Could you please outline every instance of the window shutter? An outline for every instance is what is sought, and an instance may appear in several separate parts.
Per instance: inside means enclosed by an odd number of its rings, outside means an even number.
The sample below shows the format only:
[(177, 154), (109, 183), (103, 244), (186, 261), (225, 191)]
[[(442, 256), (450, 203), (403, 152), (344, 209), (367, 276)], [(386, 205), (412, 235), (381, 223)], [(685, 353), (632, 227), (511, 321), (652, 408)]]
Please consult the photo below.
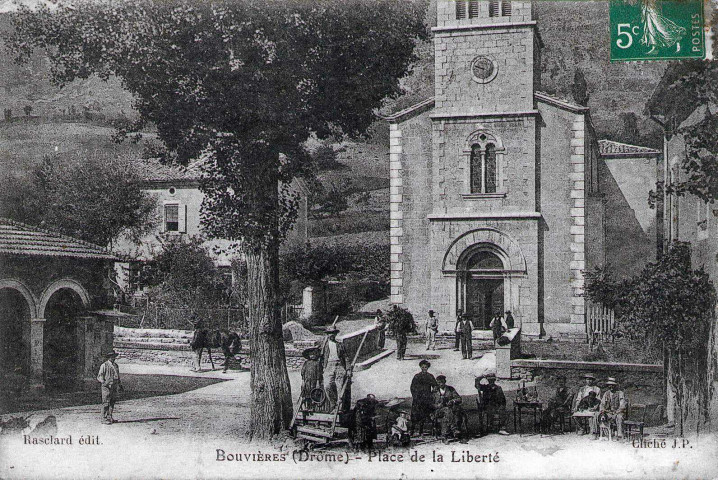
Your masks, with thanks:
[(167, 215), (167, 211), (166, 204), (163, 204), (162, 211), (162, 218), (161, 227), (160, 229), (161, 233), (166, 233), (167, 229), (166, 230)]
[(178, 209), (178, 225), (179, 223), (178, 231), (182, 233), (186, 233), (187, 229), (187, 224), (186, 226), (187, 218), (187, 205), (180, 205)]

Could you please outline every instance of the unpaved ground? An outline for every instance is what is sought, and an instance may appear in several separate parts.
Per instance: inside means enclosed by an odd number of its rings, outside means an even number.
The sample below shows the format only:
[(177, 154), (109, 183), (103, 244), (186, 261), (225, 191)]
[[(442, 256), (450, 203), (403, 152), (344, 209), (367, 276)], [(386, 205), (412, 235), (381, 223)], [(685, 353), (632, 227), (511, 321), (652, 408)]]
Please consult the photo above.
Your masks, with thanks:
[[(116, 425), (100, 425), (98, 405), (54, 409), (35, 413), (40, 416), (52, 414), (57, 417), (58, 437), (72, 436), (72, 445), (28, 445), (20, 434), (0, 436), (0, 478), (394, 478), (524, 477), (531, 478), (714, 478), (718, 473), (716, 454), (718, 447), (715, 437), (694, 439), (684, 448), (672, 448), (674, 439), (668, 438), (663, 448), (635, 448), (631, 444), (596, 441), (572, 434), (548, 436), (532, 435), (489, 436), (447, 445), (434, 442), (394, 451), (385, 451), (390, 457), (348, 452), (341, 445), (328, 454), (319, 452), (311, 461), (292, 453), (299, 447), (292, 440), (280, 439), (272, 444), (249, 443), (246, 437), (249, 418), (249, 372), (191, 374), (175, 367), (124, 364), (120, 366), (125, 374), (174, 375), (229, 378), (225, 381), (180, 394), (121, 401), (116, 408)], [(382, 398), (408, 396), (409, 381), (417, 369), (417, 356), (410, 361), (398, 362), (391, 358), (355, 375), (354, 399), (371, 392)], [(442, 351), (442, 358), (432, 360), (434, 374), (444, 373), (463, 395), (472, 393), (466, 377), (470, 376), (471, 362), (454, 359), (454, 352)], [(299, 372), (289, 372), (293, 391), (299, 391)], [(80, 445), (80, 438), (98, 440), (100, 445)], [(409, 354), (424, 353), (420, 346), (411, 345)], [(466, 461), (470, 454), (473, 460), (477, 454), (482, 462)]]

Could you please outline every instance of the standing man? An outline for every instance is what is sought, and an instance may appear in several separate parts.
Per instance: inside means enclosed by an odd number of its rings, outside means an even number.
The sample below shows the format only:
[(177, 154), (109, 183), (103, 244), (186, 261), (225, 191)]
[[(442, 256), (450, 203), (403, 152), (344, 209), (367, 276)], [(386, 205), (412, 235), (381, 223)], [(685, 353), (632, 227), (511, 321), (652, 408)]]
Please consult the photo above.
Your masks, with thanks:
[(473, 324), (467, 315), (462, 315), (460, 325), (460, 330), (461, 350), (463, 359), (471, 359), (473, 354), (472, 345), (472, 333), (474, 328)]
[(423, 425), (426, 419), (429, 419), (434, 410), (433, 391), (437, 386), (437, 382), (433, 375), (427, 371), (432, 364), (427, 360), (423, 358), (419, 363), (421, 371), (414, 376), (412, 380), (410, 389), (412, 396), (411, 424), (410, 435), (413, 435), (415, 427), (418, 427), (419, 435), (423, 435)]
[(377, 309), (375, 317), (375, 324), (378, 330), (378, 347), (383, 350), (385, 344), (387, 325), (385, 318), (381, 309)]
[(505, 323), (507, 330), (509, 329), (513, 329), (515, 326), (515, 321), (513, 316), (510, 310), (508, 310), (504, 313), (506, 313), (505, 319)]
[(461, 320), (463, 316), (463, 312), (461, 309), (457, 310), (457, 314), (455, 328), (455, 344), (454, 351), (459, 351), (460, 343), (461, 332), (460, 330), (461, 328), (460, 323), (461, 325)]
[(194, 354), (194, 366), (191, 371), (197, 372), (201, 372), (201, 361), (202, 351), (206, 346), (208, 338), (208, 330), (204, 327), (204, 323), (201, 319), (193, 318), (193, 328), (194, 326), (193, 336), (190, 342), (190, 346)]
[(336, 327), (330, 326), (325, 331), (327, 338), (322, 354), (323, 374), (323, 384), (327, 394), (328, 410), (332, 412), (338, 401), (339, 390), (343, 385), (346, 374), (346, 356), (344, 348), (342, 344), (337, 342), (336, 337), (339, 331)]
[(429, 350), (436, 350), (436, 335), (438, 331), (438, 318), (433, 310), (429, 310), (428, 313), (429, 317), (427, 321), (426, 328), (426, 336), (427, 340), (426, 349)]
[(97, 378), (101, 385), (101, 390), (103, 410), (102, 419), (102, 424), (111, 424), (114, 422), (113, 417), (113, 412), (118, 390), (123, 391), (124, 389), (121, 383), (119, 372), (119, 368), (115, 362), (118, 355), (114, 350), (102, 355), (105, 360), (100, 367)]
[(627, 406), (625, 398), (624, 392), (618, 389), (618, 384), (614, 377), (609, 377), (605, 384), (610, 389), (603, 394), (599, 411), (599, 416), (605, 413), (611, 422), (615, 422), (617, 429), (617, 437), (619, 440), (623, 438), (623, 422)]
[(490, 322), (489, 326), (492, 331), (493, 338), (495, 342), (500, 338), (507, 329), (505, 324), (504, 319), (500, 313), (501, 312), (497, 312)]

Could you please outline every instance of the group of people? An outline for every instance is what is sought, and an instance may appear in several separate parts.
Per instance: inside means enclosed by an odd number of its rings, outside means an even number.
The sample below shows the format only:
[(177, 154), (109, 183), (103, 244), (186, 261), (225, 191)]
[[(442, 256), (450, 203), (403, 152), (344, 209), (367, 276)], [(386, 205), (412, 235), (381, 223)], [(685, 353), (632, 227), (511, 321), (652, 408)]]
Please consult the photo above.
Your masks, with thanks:
[[(428, 371), (432, 364), (428, 360), (424, 359), (419, 362), (420, 372), (413, 377), (410, 388), (412, 397), (411, 420), (409, 431), (409, 437), (418, 431), (418, 435), (423, 435), (425, 423), (429, 422), (429, 431), (437, 429), (444, 441), (459, 437), (466, 434), (467, 424), (467, 417), (464, 411), (462, 398), (453, 386), (447, 385), (447, 380), (444, 375), (434, 376)], [(507, 434), (504, 429), (506, 400), (502, 388), (496, 384), (496, 375), (488, 375), (477, 378), (475, 383), (479, 397), (479, 404), (486, 414), (492, 417), (498, 417), (497, 426), (501, 434)], [(487, 383), (481, 383), (485, 378)]]
[(566, 386), (565, 377), (558, 377), (558, 387), (553, 397), (548, 402), (542, 416), (545, 427), (550, 426), (561, 415), (571, 414), (576, 420), (578, 433), (583, 434), (592, 433), (597, 439), (600, 432), (599, 428), (602, 423), (609, 427), (614, 426), (616, 430), (616, 435), (619, 440), (623, 437), (623, 425), (627, 408), (627, 402), (624, 392), (618, 388), (618, 383), (614, 377), (608, 377), (604, 384), (606, 389), (602, 392), (600, 387), (596, 385), (596, 378), (591, 373), (583, 375), (584, 385), (580, 387), (575, 395), (571, 395)]

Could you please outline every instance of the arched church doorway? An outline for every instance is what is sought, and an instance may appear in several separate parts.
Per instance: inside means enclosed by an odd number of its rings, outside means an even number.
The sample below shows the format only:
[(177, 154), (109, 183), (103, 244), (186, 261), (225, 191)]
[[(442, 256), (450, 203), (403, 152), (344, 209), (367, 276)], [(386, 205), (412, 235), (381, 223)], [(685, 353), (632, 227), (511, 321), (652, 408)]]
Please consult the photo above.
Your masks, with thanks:
[(504, 278), (505, 266), (496, 248), (489, 246), (477, 246), (463, 253), (458, 263), (457, 280), (458, 296), (458, 308), (466, 313), (472, 321), (476, 329), (489, 329), (489, 325), (493, 316), (504, 313)]
[(47, 385), (56, 388), (73, 387), (79, 370), (79, 363), (81, 351), (78, 327), (78, 318), (82, 316), (85, 309), (81, 298), (76, 292), (69, 288), (61, 288), (52, 294), (45, 307), (45, 314), (43, 357), (43, 368)]
[(31, 312), (28, 302), (21, 292), (13, 288), (0, 288), (0, 371), (4, 378), (14, 375), (28, 376), (30, 372), (30, 326)]

